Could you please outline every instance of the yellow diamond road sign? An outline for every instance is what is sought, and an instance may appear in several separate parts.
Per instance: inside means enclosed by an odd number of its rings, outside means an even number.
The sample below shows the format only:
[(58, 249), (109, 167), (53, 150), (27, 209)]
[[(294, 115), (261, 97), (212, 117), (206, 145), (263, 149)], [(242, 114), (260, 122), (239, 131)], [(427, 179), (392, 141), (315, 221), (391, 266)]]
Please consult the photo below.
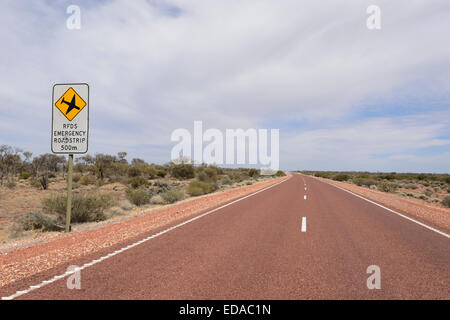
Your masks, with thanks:
[(80, 112), (86, 105), (86, 103), (74, 89), (71, 86), (57, 101), (54, 106), (59, 109), (64, 116), (71, 122)]
[(55, 84), (53, 87), (52, 101), (51, 106), (52, 118), (51, 149), (53, 153), (62, 154), (82, 154), (88, 152), (89, 120), (89, 85), (85, 83), (68, 83), (64, 84)]

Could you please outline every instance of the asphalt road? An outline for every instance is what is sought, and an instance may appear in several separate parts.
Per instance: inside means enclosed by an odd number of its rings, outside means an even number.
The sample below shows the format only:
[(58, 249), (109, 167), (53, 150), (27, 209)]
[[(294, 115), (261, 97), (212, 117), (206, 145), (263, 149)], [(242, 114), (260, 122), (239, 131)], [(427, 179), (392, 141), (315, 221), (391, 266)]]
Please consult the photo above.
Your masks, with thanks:
[[(67, 288), (67, 277), (17, 297), (19, 299), (450, 299), (450, 239), (446, 237), (337, 188), (310, 177), (295, 175), (285, 182), (160, 235), (82, 270), (80, 290)], [(371, 264), (380, 267), (381, 289), (367, 289), (367, 279), (372, 275), (366, 272)], [(50, 278), (65, 271), (61, 268), (18, 283), (17, 291), (41, 279)], [(97, 257), (86, 257), (71, 264), (82, 265)], [(117, 248), (101, 253), (108, 254)]]

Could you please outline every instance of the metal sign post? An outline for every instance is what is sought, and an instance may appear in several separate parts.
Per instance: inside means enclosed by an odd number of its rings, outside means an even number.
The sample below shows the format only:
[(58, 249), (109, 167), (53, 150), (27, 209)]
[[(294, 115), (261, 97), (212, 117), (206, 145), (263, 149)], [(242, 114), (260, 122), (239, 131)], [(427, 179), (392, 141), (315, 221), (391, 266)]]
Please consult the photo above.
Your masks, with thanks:
[(69, 154), (68, 161), (68, 183), (67, 188), (68, 186), (67, 193), (67, 198), (66, 219), (66, 224), (65, 231), (70, 233), (71, 229), (70, 223), (71, 219), (71, 215), (72, 197), (72, 183), (73, 163), (73, 154)]
[(73, 155), (86, 153), (88, 150), (89, 109), (89, 84), (77, 83), (75, 84), (57, 84), (53, 86), (52, 111), (52, 122), (51, 149), (53, 153), (60, 154), (68, 154), (68, 173), (67, 196), (66, 221), (65, 231), (70, 233), (71, 227), (72, 187), (73, 163)]

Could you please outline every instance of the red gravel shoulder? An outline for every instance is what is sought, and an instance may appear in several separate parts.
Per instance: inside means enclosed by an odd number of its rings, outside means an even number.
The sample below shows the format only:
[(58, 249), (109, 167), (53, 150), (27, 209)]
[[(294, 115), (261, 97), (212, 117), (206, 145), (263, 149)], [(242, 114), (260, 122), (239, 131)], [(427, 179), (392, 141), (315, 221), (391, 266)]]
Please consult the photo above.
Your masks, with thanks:
[(347, 183), (321, 178), (316, 178), (321, 180), (340, 187), (383, 205), (392, 209), (400, 211), (409, 215), (414, 218), (417, 218), (422, 221), (430, 223), (439, 228), (450, 232), (450, 209), (442, 207), (417, 199), (404, 198), (398, 195), (379, 191), (366, 188)]
[(67, 234), (60, 234), (46, 242), (32, 244), (26, 247), (13, 249), (0, 253), (0, 287), (5, 285), (52, 268), (59, 265), (120, 243), (132, 238), (152, 231), (180, 220), (186, 219), (207, 210), (221, 205), (269, 186), (287, 178), (283, 177), (264, 181), (243, 187), (192, 199), (159, 209), (150, 210), (143, 215), (115, 223), (106, 225), (92, 230), (77, 231)]

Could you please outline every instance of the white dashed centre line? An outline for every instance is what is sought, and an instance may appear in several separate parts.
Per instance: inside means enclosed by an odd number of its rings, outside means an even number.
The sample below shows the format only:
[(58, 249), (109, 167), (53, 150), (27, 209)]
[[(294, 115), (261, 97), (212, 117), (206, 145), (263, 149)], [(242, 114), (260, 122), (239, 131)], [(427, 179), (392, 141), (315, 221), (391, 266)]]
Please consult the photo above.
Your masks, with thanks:
[(301, 232), (306, 232), (306, 217), (302, 217), (302, 219)]
[(307, 195), (304, 195), (304, 200), (308, 199), (307, 198)]

